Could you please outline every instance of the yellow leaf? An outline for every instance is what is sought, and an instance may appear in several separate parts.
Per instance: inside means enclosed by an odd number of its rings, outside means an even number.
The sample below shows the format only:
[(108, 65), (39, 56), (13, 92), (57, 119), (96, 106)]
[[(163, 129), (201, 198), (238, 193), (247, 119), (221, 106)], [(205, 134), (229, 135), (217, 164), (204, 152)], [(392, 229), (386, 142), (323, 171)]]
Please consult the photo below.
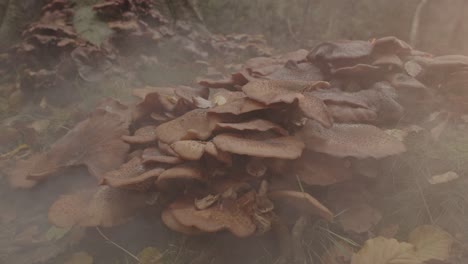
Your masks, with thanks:
[(371, 239), (367, 241), (362, 249), (352, 257), (351, 264), (421, 264), (421, 262), (416, 258), (413, 245), (408, 243), (403, 242), (399, 242), (394, 239), (389, 239), (382, 237), (376, 237), (378, 238)]
[(437, 227), (429, 225), (425, 225), (416, 228), (410, 233), (408, 241), (415, 246), (416, 254), (417, 258), (422, 262), (432, 259), (440, 260), (444, 260), (448, 259), (450, 252), (451, 247), (453, 243), (453, 239), (451, 235)]
[(141, 264), (161, 264), (162, 262), (161, 260), (163, 256), (157, 248), (153, 247), (146, 247), (138, 254), (138, 258)]

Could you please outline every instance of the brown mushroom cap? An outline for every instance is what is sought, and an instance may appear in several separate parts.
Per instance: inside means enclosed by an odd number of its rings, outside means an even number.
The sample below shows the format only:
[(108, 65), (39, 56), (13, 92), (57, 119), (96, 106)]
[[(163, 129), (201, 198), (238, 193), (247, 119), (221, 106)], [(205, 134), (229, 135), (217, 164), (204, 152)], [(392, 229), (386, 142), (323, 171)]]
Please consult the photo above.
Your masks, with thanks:
[(230, 166), (232, 165), (232, 157), (230, 153), (219, 150), (212, 142), (207, 142), (207, 143), (205, 146), (205, 152), (210, 155), (216, 158), (217, 160), (222, 162)]
[(150, 147), (152, 148), (146, 148), (141, 155), (143, 164), (152, 163), (173, 164), (178, 164), (183, 162), (183, 160), (179, 157), (162, 154), (160, 150), (157, 148)]
[(247, 83), (242, 89), (248, 97), (257, 101), (268, 105), (281, 102), (290, 104), (299, 99), (303, 97), (302, 92), (312, 90), (329, 87), (328, 83), (323, 81), (313, 82), (292, 81), (274, 80), (257, 80)]
[(326, 107), (336, 123), (372, 123), (376, 121), (377, 117), (377, 113), (373, 110), (368, 108), (352, 107), (344, 105), (330, 105)]
[(372, 65), (379, 66), (393, 66), (398, 68), (402, 68), (403, 67), (403, 63), (401, 59), (397, 55), (393, 54), (384, 54), (386, 55), (381, 55), (376, 58), (373, 62)]
[(332, 72), (333, 75), (338, 78), (362, 78), (371, 77), (380, 71), (380, 67), (366, 64), (358, 64), (348, 67), (344, 67), (337, 69), (333, 71)]
[(95, 226), (110, 227), (124, 223), (132, 217), (141, 209), (145, 206), (146, 194), (138, 192), (133, 192), (121, 189), (113, 188), (106, 186), (79, 191), (75, 193), (61, 196), (51, 207), (48, 214), (49, 221), (56, 226), (63, 227), (81, 226), (88, 227)]
[(206, 232), (216, 232), (227, 229), (228, 230), (238, 237), (247, 237), (253, 235), (256, 229), (256, 226), (249, 215), (242, 209), (244, 197), (242, 197), (234, 201), (223, 202), (222, 204), (215, 205), (203, 210), (197, 210), (192, 202), (176, 202), (171, 205), (170, 208), (175, 219), (184, 226), (193, 227)]
[(205, 151), (205, 142), (203, 142), (192, 140), (181, 140), (183, 141), (178, 141), (173, 143), (170, 145), (172, 149), (176, 152), (178, 156), (186, 160), (199, 160), (203, 155)]
[(283, 137), (256, 139), (245, 135), (231, 134), (219, 134), (213, 140), (213, 142), (220, 150), (241, 155), (246, 155), (258, 157), (288, 159), (295, 159), (301, 156), (304, 145), (305, 144), (293, 137), (287, 136)]
[(280, 80), (305, 81), (309, 82), (318, 81), (323, 81), (324, 77), (322, 73), (319, 68), (314, 65), (310, 63), (301, 63), (299, 64), (293, 61), (287, 61), (283, 67), (278, 69), (265, 77), (266, 79), (273, 80)]
[(330, 185), (350, 179), (352, 175), (351, 167), (351, 163), (346, 160), (316, 153), (306, 152), (302, 157), (294, 161), (291, 167), (295, 176), (296, 174), (302, 182), (311, 185), (318, 185), (325, 186)]
[(329, 83), (320, 81), (316, 82), (288, 81), (273, 80), (259, 80), (250, 82), (242, 88), (248, 97), (255, 100), (268, 105), (278, 103), (285, 103), (290, 104), (296, 101), (299, 101), (299, 107), (306, 117), (314, 119), (318, 121), (327, 127), (331, 126), (332, 121), (323, 102), (309, 93), (303, 94), (306, 91), (324, 88), (329, 88)]
[(157, 138), (155, 131), (156, 130), (156, 126), (155, 126), (149, 125), (151, 126), (145, 126), (140, 128), (136, 130), (133, 136), (127, 136), (129, 135), (122, 136), (122, 140), (123, 140), (128, 143), (133, 144), (145, 144), (154, 142), (158, 139)]
[(370, 56), (372, 49), (372, 44), (367, 41), (346, 40), (346, 41), (325, 42), (320, 44), (311, 51), (307, 57), (308, 60), (313, 62), (318, 61), (325, 61), (325, 62), (341, 60), (358, 60)]
[(121, 120), (124, 116), (104, 110), (105, 106), (95, 110), (89, 118), (79, 123), (64, 136), (52, 145), (48, 151), (39, 156), (27, 176), (33, 180), (40, 180), (45, 178), (63, 168), (81, 165), (86, 165), (90, 173), (97, 178), (101, 178), (105, 172), (115, 169), (123, 163), (129, 149), (129, 145), (122, 141), (121, 137), (128, 134), (128, 120)]
[(303, 140), (307, 149), (337, 157), (374, 158), (381, 158), (401, 153), (406, 150), (405, 146), (402, 142), (386, 133), (382, 130), (372, 125), (358, 124), (335, 124), (330, 129), (322, 128), (319, 124), (309, 121), (296, 135)]
[(174, 180), (187, 180), (204, 181), (206, 180), (201, 169), (199, 165), (194, 163), (190, 163), (186, 164), (181, 164), (166, 170), (160, 174), (156, 181), (156, 185), (161, 188), (166, 189), (169, 181)]
[(372, 51), (373, 54), (379, 53), (388, 54), (388, 53), (395, 54), (407, 54), (411, 52), (412, 48), (409, 44), (397, 38), (392, 36), (387, 36), (389, 37), (383, 37), (378, 39), (374, 41)]
[(161, 218), (164, 224), (170, 229), (177, 232), (187, 235), (198, 235), (204, 232), (201, 231), (201, 230), (195, 227), (191, 227), (182, 225), (181, 223), (177, 221), (173, 215), (171, 210), (170, 209), (166, 209), (162, 211)]
[(262, 119), (254, 119), (249, 121), (237, 123), (219, 123), (218, 122), (217, 127), (231, 129), (239, 131), (249, 130), (252, 131), (258, 131), (262, 132), (270, 130), (272, 130), (276, 132), (281, 135), (287, 135), (289, 134), (287, 130), (286, 130), (280, 126), (270, 121)]
[(327, 220), (328, 221), (332, 221), (333, 217), (333, 213), (316, 199), (307, 193), (302, 192), (285, 190), (275, 191), (269, 193), (268, 196), (271, 200), (276, 201), (282, 201), (302, 212), (304, 212), (313, 215), (318, 215)]
[(160, 125), (156, 128), (156, 134), (159, 140), (169, 144), (177, 141), (194, 139), (205, 140), (209, 138), (217, 123), (221, 122), (221, 118), (219, 116), (209, 115), (206, 109), (195, 109), (175, 119)]
[(146, 191), (153, 185), (154, 179), (158, 177), (165, 169), (159, 168), (148, 170), (144, 166), (140, 157), (135, 157), (128, 162), (122, 165), (119, 169), (106, 173), (100, 183), (102, 185), (107, 185), (116, 188), (123, 188), (127, 189), (134, 190)]
[(227, 102), (224, 104), (216, 106), (208, 110), (209, 113), (226, 114), (230, 114), (239, 115), (260, 110), (266, 109), (270, 108), (266, 105), (246, 97), (243, 97)]

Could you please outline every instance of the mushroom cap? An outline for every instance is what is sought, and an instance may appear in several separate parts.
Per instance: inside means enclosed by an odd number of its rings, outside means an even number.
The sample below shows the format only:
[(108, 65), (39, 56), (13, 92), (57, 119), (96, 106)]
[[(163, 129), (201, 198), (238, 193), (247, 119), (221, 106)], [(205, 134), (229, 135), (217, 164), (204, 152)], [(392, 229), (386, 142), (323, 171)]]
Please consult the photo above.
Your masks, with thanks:
[(183, 159), (188, 160), (200, 160), (203, 155), (205, 151), (205, 142), (203, 142), (192, 140), (182, 140), (173, 143), (170, 145), (173, 150), (177, 153), (177, 155)]
[(288, 159), (295, 159), (301, 156), (304, 145), (300, 140), (290, 136), (271, 138), (261, 138), (249, 137), (248, 135), (228, 134), (227, 133), (215, 136), (213, 142), (216, 146), (219, 149), (226, 152), (242, 155), (246, 155), (258, 157)]
[(332, 122), (330, 115), (327, 111), (324, 103), (319, 99), (308, 93), (304, 95), (305, 91), (329, 87), (329, 83), (320, 81), (316, 82), (286, 81), (274, 80), (259, 80), (250, 82), (242, 88), (248, 97), (255, 100), (268, 105), (278, 103), (285, 103), (289, 104), (299, 101), (299, 107), (306, 117), (314, 119), (318, 121), (327, 127), (331, 126)]
[(199, 165), (194, 163), (187, 163), (185, 164), (177, 165), (162, 172), (159, 176), (156, 181), (156, 185), (161, 188), (166, 189), (168, 182), (172, 180), (183, 180), (188, 181), (186, 180), (204, 181), (206, 180), (202, 171)]
[(344, 92), (340, 90), (334, 89), (328, 89), (326, 90), (320, 90), (311, 92), (314, 96), (320, 98), (327, 106), (334, 105), (341, 105), (353, 107), (370, 108), (364, 97), (357, 93)]
[(194, 139), (201, 140), (205, 140), (209, 138), (217, 123), (221, 122), (221, 117), (214, 115), (209, 115), (206, 109), (195, 109), (175, 119), (160, 125), (155, 129), (157, 137), (161, 142), (169, 144), (177, 141)]
[(314, 81), (322, 81), (325, 79), (322, 73), (319, 68), (314, 65), (310, 63), (297, 63), (293, 61), (287, 61), (285, 65), (265, 77), (266, 79), (273, 80), (285, 80), (313, 82)]
[(40, 157), (35, 157), (35, 165), (32, 167), (27, 176), (33, 180), (41, 180), (51, 175), (61, 169), (72, 166), (86, 165), (90, 173), (97, 178), (101, 178), (105, 172), (115, 169), (123, 163), (129, 150), (129, 145), (121, 140), (122, 135), (128, 135), (129, 120), (124, 118), (122, 115), (105, 110), (106, 106), (102, 106), (94, 111), (89, 118), (79, 123), (65, 135), (53, 144), (47, 152), (40, 154)]
[(285, 103), (289, 104), (303, 97), (302, 92), (317, 89), (330, 87), (328, 83), (323, 81), (313, 82), (292, 81), (274, 80), (256, 80), (250, 82), (241, 88), (248, 97), (262, 103), (268, 105), (276, 103)]
[(136, 130), (133, 136), (130, 136), (126, 135), (122, 136), (122, 140), (123, 140), (128, 143), (133, 144), (146, 144), (154, 142), (158, 139), (157, 138), (155, 131), (157, 126), (148, 125), (150, 126), (145, 126), (140, 128)]
[(304, 98), (299, 98), (299, 107), (304, 115), (306, 117), (317, 121), (321, 124), (326, 127), (331, 127), (333, 124), (333, 119), (323, 101), (309, 93), (305, 93)]
[(108, 186), (100, 186), (102, 187), (93, 188), (79, 191), (71, 194), (63, 195), (50, 207), (48, 215), (49, 221), (53, 224), (60, 227), (67, 227), (80, 226), (87, 227), (96, 226), (109, 227), (118, 225), (124, 223), (132, 217), (141, 209), (145, 206), (146, 194), (138, 192), (133, 192), (126, 190), (116, 188), (112, 188)]
[(337, 157), (371, 158), (383, 158), (389, 156), (398, 154), (406, 151), (405, 145), (396, 138), (389, 135), (377, 127), (371, 125), (361, 124), (335, 124), (329, 129), (323, 128), (318, 124), (310, 121), (296, 134), (305, 144), (307, 149)]
[(144, 149), (144, 150), (141, 156), (142, 158), (142, 162), (143, 164), (152, 163), (173, 164), (178, 164), (183, 162), (183, 161), (180, 157), (162, 154), (159, 148), (151, 147)]
[(251, 131), (255, 131), (264, 132), (270, 130), (272, 130), (281, 135), (287, 135), (289, 134), (287, 130), (276, 124), (270, 121), (262, 119), (255, 119), (247, 121), (238, 123), (218, 123), (216, 127), (235, 130), (240, 131), (244, 131), (246, 130)]
[(394, 66), (398, 68), (402, 68), (403, 66), (403, 61), (397, 55), (393, 54), (385, 54), (379, 56), (373, 61), (372, 65), (379, 66)]
[(171, 210), (170, 209), (166, 209), (162, 211), (161, 218), (163, 223), (170, 229), (177, 232), (187, 235), (198, 235), (204, 232), (201, 231), (201, 230), (195, 227), (185, 226), (178, 222), (173, 215)]
[(281, 190), (279, 191), (273, 191), (268, 193), (268, 197), (275, 202), (276, 201), (281, 201), (287, 204), (288, 206), (293, 207), (302, 212), (307, 213), (313, 215), (318, 215), (328, 221), (332, 221), (333, 217), (333, 213), (316, 199), (307, 193), (298, 191)]
[(332, 74), (337, 78), (371, 78), (379, 72), (381, 71), (380, 67), (372, 65), (364, 64), (358, 64), (351, 66), (347, 67), (343, 67), (332, 71)]
[(374, 41), (372, 51), (373, 54), (379, 53), (388, 54), (408, 54), (411, 52), (412, 48), (409, 44), (393, 36), (389, 36), (387, 37), (383, 37), (378, 39)]
[(135, 157), (123, 165), (119, 169), (106, 173), (100, 183), (102, 185), (107, 185), (116, 188), (123, 188), (132, 190), (147, 191), (153, 184), (154, 180), (165, 170), (161, 168), (157, 168), (149, 170), (146, 169), (141, 158), (139, 157)]
[(350, 162), (346, 160), (312, 152), (305, 152), (300, 159), (294, 161), (291, 167), (294, 173), (300, 180), (309, 185), (316, 185), (325, 186), (330, 185), (350, 179), (352, 176), (352, 172), (350, 168), (351, 164)]
[(246, 97), (243, 97), (229, 101), (224, 104), (216, 106), (208, 110), (209, 113), (226, 114), (230, 114), (239, 115), (269, 108), (268, 106), (264, 104), (251, 99)]
[(372, 49), (372, 43), (365, 41), (347, 40), (345, 41), (325, 42), (320, 44), (311, 51), (307, 57), (308, 60), (313, 62), (316, 61), (322, 61), (329, 62), (327, 61), (348, 60), (358, 60), (370, 56)]
[(254, 177), (263, 177), (267, 171), (268, 168), (267, 167), (263, 159), (255, 157), (251, 157), (247, 163), (246, 166), (246, 170), (248, 174)]
[(197, 210), (195, 207), (193, 202), (174, 202), (169, 208), (177, 222), (178, 222), (185, 226), (193, 227), (206, 232), (216, 232), (227, 229), (237, 237), (247, 237), (252, 235), (255, 233), (256, 227), (251, 218), (242, 206), (246, 195), (234, 201), (225, 201), (220, 204), (212, 206), (203, 210)]
[(356, 107), (352, 107), (344, 105), (327, 105), (328, 112), (329, 112), (333, 118), (334, 122), (339, 123), (374, 123), (377, 118), (377, 114), (374, 110), (367, 108)]
[(208, 143), (205, 146), (205, 152), (210, 155), (217, 159), (217, 160), (222, 162), (230, 166), (232, 165), (232, 157), (230, 153), (220, 150), (216, 147), (214, 143), (210, 142), (206, 142)]

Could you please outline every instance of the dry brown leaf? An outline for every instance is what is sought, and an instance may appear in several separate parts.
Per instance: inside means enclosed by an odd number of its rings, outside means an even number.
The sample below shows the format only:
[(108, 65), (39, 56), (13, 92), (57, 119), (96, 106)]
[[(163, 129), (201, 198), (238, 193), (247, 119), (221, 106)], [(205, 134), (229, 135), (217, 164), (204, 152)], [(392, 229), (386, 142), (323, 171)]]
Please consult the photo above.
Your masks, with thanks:
[[(123, 163), (129, 149), (129, 145), (122, 141), (121, 137), (128, 134), (128, 121), (122, 116), (114, 112), (109, 106), (99, 108), (87, 119), (79, 123), (70, 131), (51, 146), (50, 150), (38, 156), (33, 156), (30, 161), (33, 164), (27, 173), (28, 178), (32, 180), (41, 180), (51, 175), (61, 169), (66, 168), (71, 166), (86, 165), (90, 173), (96, 177), (101, 178), (105, 172), (115, 169)], [(18, 175), (10, 175), (13, 177), (18, 177)]]
[(124, 223), (136, 214), (138, 210), (144, 208), (147, 195), (143, 193), (114, 188), (107, 186), (100, 187), (83, 190), (70, 194), (61, 196), (51, 207), (48, 214), (49, 221), (56, 226), (63, 227), (81, 226), (88, 227), (95, 226), (110, 227)]

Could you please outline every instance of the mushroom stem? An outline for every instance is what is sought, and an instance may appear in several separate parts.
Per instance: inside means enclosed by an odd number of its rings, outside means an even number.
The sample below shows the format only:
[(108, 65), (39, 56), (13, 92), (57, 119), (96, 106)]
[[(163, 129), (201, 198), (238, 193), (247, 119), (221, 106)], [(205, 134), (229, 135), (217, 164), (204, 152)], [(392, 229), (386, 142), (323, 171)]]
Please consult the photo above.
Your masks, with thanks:
[(295, 223), (292, 229), (292, 234), (291, 236), (292, 240), (293, 262), (293, 263), (298, 264), (303, 264), (307, 263), (307, 261), (305, 253), (302, 245), (302, 241), (304, 233), (304, 232), (310, 221), (308, 216), (302, 215)]

